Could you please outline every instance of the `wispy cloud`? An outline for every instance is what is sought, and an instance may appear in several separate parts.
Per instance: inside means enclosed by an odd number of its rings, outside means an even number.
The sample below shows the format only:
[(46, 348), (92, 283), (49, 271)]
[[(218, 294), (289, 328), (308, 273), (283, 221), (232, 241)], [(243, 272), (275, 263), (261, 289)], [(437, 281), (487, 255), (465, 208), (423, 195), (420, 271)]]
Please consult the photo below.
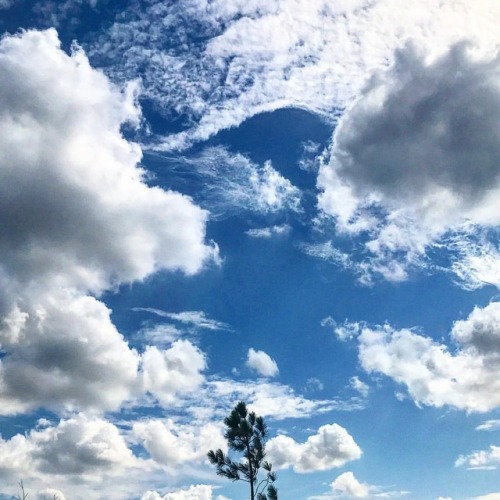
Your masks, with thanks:
[(190, 177), (193, 185), (200, 184), (195, 196), (199, 203), (210, 211), (215, 218), (227, 216), (237, 212), (253, 212), (263, 214), (268, 214), (288, 210), (295, 212), (301, 212), (301, 191), (278, 172), (269, 160), (261, 165), (253, 162), (243, 154), (230, 152), (222, 146), (204, 148), (201, 153), (191, 156), (164, 157), (164, 159), (171, 172)]
[(210, 318), (202, 311), (184, 311), (176, 313), (164, 311), (156, 308), (139, 307), (135, 307), (131, 310), (139, 312), (147, 312), (163, 318), (169, 319), (175, 322), (198, 329), (217, 330), (227, 330), (231, 327), (225, 323)]
[(277, 225), (268, 227), (250, 229), (246, 231), (247, 235), (254, 238), (270, 238), (273, 236), (278, 236), (286, 234), (291, 230), (290, 226), (286, 224), (281, 225)]
[(500, 419), (491, 419), (493, 420), (488, 420), (476, 427), (476, 430), (481, 431), (495, 431), (500, 430)]
[[(257, 113), (293, 106), (310, 110), (334, 121), (340, 108), (351, 102), (374, 71), (391, 64), (396, 50), (409, 38), (432, 50), (433, 57), (445, 51), (453, 42), (467, 38), (480, 41), (484, 52), (495, 47), (497, 40), (495, 36), (498, 5), (494, 0), (488, 0), (473, 6), (465, 0), (454, 3), (453, 7), (430, 0), (404, 6), (396, 0), (367, 1), (361, 0), (333, 4), (326, 0), (259, 0), (251, 3), (218, 1), (185, 0), (175, 3), (153, 2), (141, 9), (125, 10), (109, 31), (87, 46), (95, 63), (104, 67), (114, 80), (123, 81), (135, 78), (138, 66), (142, 69), (143, 92), (167, 115), (173, 111), (186, 116), (188, 130), (164, 138), (156, 147), (163, 149), (185, 148), (194, 141), (207, 139), (222, 129), (235, 126)], [(474, 23), (462, 23), (464, 17), (474, 19)]]

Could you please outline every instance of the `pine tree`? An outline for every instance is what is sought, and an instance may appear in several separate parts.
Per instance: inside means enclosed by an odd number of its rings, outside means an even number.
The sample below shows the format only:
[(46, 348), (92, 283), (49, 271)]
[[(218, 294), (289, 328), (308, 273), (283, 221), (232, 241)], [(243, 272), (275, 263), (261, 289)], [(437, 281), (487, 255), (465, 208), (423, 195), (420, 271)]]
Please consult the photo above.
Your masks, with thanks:
[[(244, 402), (239, 402), (224, 421), (227, 429), (224, 436), (230, 449), (243, 454), (243, 460), (233, 461), (219, 449), (215, 451), (210, 450), (207, 455), (210, 462), (215, 465), (217, 474), (233, 481), (241, 480), (249, 483), (250, 489), (250, 500), (278, 500), (277, 490), (274, 484), (277, 475), (272, 471), (272, 465), (265, 460), (265, 441), (267, 437), (267, 427), (262, 417), (257, 417), (254, 412), (249, 413)], [(258, 475), (261, 468), (265, 471), (265, 477), (258, 482)]]

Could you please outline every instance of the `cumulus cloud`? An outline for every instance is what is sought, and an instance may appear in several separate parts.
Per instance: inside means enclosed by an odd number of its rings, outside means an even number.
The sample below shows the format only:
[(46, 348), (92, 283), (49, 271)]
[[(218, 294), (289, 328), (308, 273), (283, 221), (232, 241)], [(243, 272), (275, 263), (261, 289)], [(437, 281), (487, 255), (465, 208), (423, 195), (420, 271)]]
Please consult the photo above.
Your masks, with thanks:
[(410, 493), (407, 491), (389, 491), (378, 486), (372, 485), (359, 481), (351, 471), (340, 474), (331, 484), (331, 492), (318, 496), (311, 497), (307, 500), (332, 500), (340, 498), (395, 498), (404, 497)]
[(103, 303), (92, 297), (63, 295), (45, 297), (33, 305), (24, 303), (22, 312), (17, 305), (0, 321), (0, 345), (6, 355), (0, 362), (0, 412), (6, 414), (19, 412), (42, 406), (56, 410), (63, 408), (70, 410), (79, 408), (96, 409), (116, 409), (123, 401), (132, 397), (139, 389), (138, 380), (139, 354), (130, 349), (111, 321), (110, 312)]
[(268, 354), (263, 351), (257, 350), (250, 348), (248, 352), (247, 357), (246, 366), (255, 371), (260, 375), (266, 377), (274, 377), (278, 375), (279, 371), (277, 364)]
[[(0, 362), (0, 405), (2, 413), (14, 413), (43, 405), (55, 409), (114, 409), (137, 392), (139, 354), (129, 347), (110, 320), (110, 311), (94, 296), (121, 283), (141, 280), (159, 269), (180, 270), (188, 274), (198, 272), (207, 261), (216, 257), (216, 247), (205, 244), (205, 225), (209, 214), (183, 195), (147, 185), (144, 181), (145, 173), (138, 165), (142, 155), (139, 146), (124, 139), (120, 130), (124, 124), (139, 125), (140, 112), (136, 105), (136, 85), (130, 85), (123, 91), (116, 87), (100, 72), (92, 68), (82, 50), (75, 46), (70, 56), (61, 50), (56, 31), (52, 29), (43, 32), (28, 31), (15, 36), (5, 36), (0, 42), (0, 151), (0, 213), (2, 262), (0, 268), (0, 344), (4, 355)], [(151, 364), (147, 355), (145, 365)]]
[(124, 438), (116, 426), (102, 419), (78, 414), (68, 419), (60, 421), (58, 425), (30, 431), (27, 435), (18, 434), (7, 440), (0, 440), (0, 475), (5, 481), (24, 475), (47, 475), (74, 476), (87, 481), (100, 481), (104, 479), (104, 473), (108, 476), (120, 476), (129, 468), (142, 468), (141, 461), (135, 457), (127, 446)]
[(339, 492), (346, 495), (350, 498), (367, 498), (369, 494), (370, 488), (366, 483), (360, 483), (356, 478), (352, 472), (345, 472), (337, 477), (332, 483), (331, 487), (334, 492)]
[[(500, 153), (500, 128), (497, 118), (500, 112), (500, 87), (498, 83), (500, 60), (498, 55), (479, 58), (470, 45), (460, 42), (439, 58), (430, 62), (427, 54), (411, 44), (397, 52), (395, 64), (390, 70), (372, 77), (360, 97), (343, 115), (335, 131), (330, 162), (321, 166), (317, 184), (322, 191), (318, 205), (326, 213), (335, 217), (339, 232), (358, 233), (368, 230), (371, 238), (366, 247), (375, 260), (375, 269), (394, 281), (406, 278), (405, 267), (418, 262), (430, 245), (450, 231), (468, 233), (471, 226), (493, 227), (499, 223), (500, 171), (496, 159)], [(479, 277), (485, 266), (484, 256), (471, 272)], [(382, 211), (375, 224), (373, 206)], [(393, 266), (398, 252), (403, 254), (398, 267)], [(487, 247), (481, 246), (483, 254)]]
[(493, 445), (487, 450), (483, 450), (474, 452), (468, 455), (462, 455), (456, 460), (455, 465), (457, 467), (465, 466), (469, 469), (485, 469), (490, 470), (497, 469), (500, 465), (500, 446)]
[(473, 412), (485, 412), (500, 406), (500, 388), (498, 374), (500, 359), (500, 303), (494, 302), (483, 308), (476, 307), (467, 319), (455, 322), (451, 332), (451, 337), (457, 344), (458, 348), (455, 353), (450, 352), (446, 346), (438, 343), (427, 337), (407, 329), (396, 330), (389, 326), (374, 328), (364, 327), (358, 338), (360, 364), (366, 371), (385, 374), (397, 382), (406, 386), (410, 395), (416, 403), (440, 407), (447, 405)]
[(223, 434), (221, 425), (209, 422), (202, 425), (183, 424), (169, 419), (164, 420), (154, 419), (147, 419), (133, 424), (132, 433), (135, 440), (143, 445), (153, 459), (171, 473), (178, 473), (181, 467), (189, 467), (195, 463), (204, 461), (208, 450), (220, 448), (226, 450), (227, 446)]
[(213, 487), (209, 485), (191, 485), (189, 488), (168, 493), (163, 496), (157, 492), (151, 491), (146, 492), (141, 498), (141, 500), (212, 500), (212, 493)]
[(289, 436), (281, 435), (269, 440), (266, 448), (273, 466), (278, 469), (292, 467), (295, 472), (302, 473), (320, 471), (342, 466), (346, 463), (361, 458), (361, 450), (347, 430), (337, 424), (329, 424), (319, 428), (317, 434), (311, 436), (303, 443), (299, 443)]
[(60, 49), (56, 31), (30, 32), (18, 36), (4, 37), (1, 42), (0, 63), (2, 70), (1, 114), (0, 118), (2, 158), (2, 234), (3, 266), (8, 274), (14, 274), (18, 281), (29, 282), (35, 272), (37, 277), (55, 280), (61, 285), (79, 286), (97, 291), (107, 288), (113, 280), (126, 281), (142, 279), (159, 268), (181, 269), (189, 273), (195, 273), (214, 251), (203, 243), (207, 214), (182, 195), (147, 186), (143, 181), (144, 173), (137, 165), (141, 158), (141, 148), (121, 137), (120, 128), (125, 121), (137, 123), (140, 116), (134, 101), (134, 89), (130, 86), (124, 94), (111, 85), (104, 75), (91, 68), (83, 52), (76, 49), (70, 57)]
[(205, 379), (201, 372), (206, 368), (206, 362), (204, 354), (188, 340), (176, 340), (169, 349), (161, 350), (154, 346), (148, 346), (142, 356), (142, 374), (144, 390), (150, 393), (164, 405), (168, 405), (174, 402), (179, 395), (186, 395), (197, 390)]

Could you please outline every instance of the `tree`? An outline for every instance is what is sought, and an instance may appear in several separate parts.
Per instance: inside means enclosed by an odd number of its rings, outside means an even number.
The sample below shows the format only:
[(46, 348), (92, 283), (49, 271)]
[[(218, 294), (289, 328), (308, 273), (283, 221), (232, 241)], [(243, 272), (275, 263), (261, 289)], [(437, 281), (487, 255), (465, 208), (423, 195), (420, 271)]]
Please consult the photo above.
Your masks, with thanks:
[[(244, 402), (239, 402), (224, 421), (227, 429), (224, 436), (228, 443), (228, 447), (232, 450), (243, 454), (243, 459), (233, 461), (219, 449), (215, 451), (210, 450), (207, 455), (210, 462), (215, 465), (217, 474), (233, 481), (241, 480), (249, 483), (250, 489), (250, 500), (278, 500), (277, 490), (274, 484), (277, 475), (272, 471), (272, 464), (264, 460), (265, 456), (265, 441), (267, 437), (267, 427), (262, 417), (257, 417), (254, 412), (249, 413)], [(265, 477), (259, 481), (258, 475), (261, 468), (265, 471)]]

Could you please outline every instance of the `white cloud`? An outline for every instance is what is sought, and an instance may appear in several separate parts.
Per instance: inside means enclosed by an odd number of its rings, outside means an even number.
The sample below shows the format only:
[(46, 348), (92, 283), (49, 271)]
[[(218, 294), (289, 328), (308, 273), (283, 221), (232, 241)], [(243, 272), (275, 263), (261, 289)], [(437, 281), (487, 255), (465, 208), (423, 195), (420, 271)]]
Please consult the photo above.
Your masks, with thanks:
[(339, 475), (331, 484), (331, 492), (322, 495), (310, 497), (308, 500), (333, 500), (341, 498), (400, 498), (408, 495), (409, 491), (391, 491), (378, 486), (360, 482), (354, 475), (352, 472), (348, 471)]
[(295, 472), (303, 473), (326, 470), (342, 466), (346, 463), (361, 458), (361, 450), (352, 437), (345, 429), (337, 424), (329, 424), (319, 428), (317, 434), (311, 436), (303, 443), (299, 443), (289, 436), (281, 435), (269, 440), (266, 448), (270, 460), (276, 469), (292, 467)]
[(307, 378), (305, 390), (308, 391), (322, 391), (324, 388), (324, 384), (319, 379), (315, 377), (312, 377), (308, 379)]
[(482, 469), (493, 470), (500, 467), (500, 446), (491, 445), (489, 449), (474, 452), (468, 455), (462, 455), (456, 460), (455, 465), (457, 467), (465, 466), (469, 469)]
[(273, 213), (285, 210), (301, 211), (301, 191), (278, 172), (272, 165), (270, 160), (261, 165), (253, 162), (243, 154), (231, 152), (221, 146), (205, 148), (199, 155), (191, 157), (164, 158), (173, 172), (178, 172), (185, 176), (186, 170), (193, 176), (194, 182), (201, 181), (197, 197), (202, 205), (206, 207), (217, 216), (226, 216), (235, 211), (250, 211), (264, 214)]
[(221, 449), (226, 450), (227, 446), (225, 441), (220, 423), (205, 423), (197, 425), (177, 423), (171, 419), (162, 420), (156, 419), (148, 419), (133, 424), (132, 432), (135, 439), (143, 445), (153, 459), (164, 467), (171, 474), (179, 473), (181, 468), (192, 466), (196, 463), (203, 462), (209, 449)]
[(370, 389), (368, 385), (359, 379), (359, 377), (355, 376), (350, 378), (350, 384), (353, 389), (360, 393), (363, 397), (367, 397), (369, 393)]
[(195, 395), (185, 398), (184, 407), (188, 408), (193, 417), (199, 421), (206, 421), (213, 418), (223, 419), (234, 405), (235, 401), (246, 401), (250, 410), (261, 416), (279, 420), (294, 418), (306, 418), (334, 410), (341, 411), (352, 411), (364, 408), (364, 402), (358, 398), (351, 398), (347, 400), (329, 399), (309, 399), (297, 393), (288, 385), (268, 381), (264, 379), (258, 380), (253, 379), (239, 381), (228, 379), (218, 379), (214, 377), (205, 382)]
[(349, 340), (358, 336), (361, 331), (363, 324), (358, 322), (351, 322), (347, 321), (347, 320), (340, 324), (335, 321), (330, 315), (321, 320), (321, 326), (326, 327), (330, 327), (339, 340), (344, 341)]
[(332, 491), (342, 493), (350, 498), (367, 498), (369, 494), (370, 490), (370, 486), (365, 483), (361, 483), (357, 480), (352, 472), (345, 472), (336, 478), (331, 485)]
[(176, 313), (168, 312), (159, 309), (153, 308), (136, 307), (132, 310), (137, 311), (149, 312), (161, 317), (167, 318), (172, 320), (195, 328), (213, 330), (224, 330), (230, 328), (227, 324), (210, 318), (202, 311), (184, 311)]
[(500, 492), (496, 493), (492, 493), (468, 499), (466, 500), (500, 500)]
[(168, 493), (163, 496), (156, 492), (150, 491), (144, 494), (141, 498), (141, 500), (212, 500), (212, 495), (213, 487), (209, 485), (191, 485), (189, 488)]
[(79, 414), (61, 421), (55, 426), (50, 426), (40, 430), (32, 430), (26, 435), (17, 434), (8, 440), (0, 440), (0, 475), (4, 480), (22, 476), (48, 477), (55, 476), (74, 476), (84, 481), (97, 482), (102, 481), (106, 477), (117, 477), (122, 475), (126, 469), (142, 468), (143, 464), (133, 455), (116, 426), (102, 419)]
[(25, 304), (22, 312), (17, 306), (0, 322), (0, 343), (3, 351), (7, 354), (0, 362), (0, 411), (5, 414), (14, 413), (42, 406), (56, 410), (63, 408), (67, 410), (82, 408), (105, 409), (116, 409), (123, 401), (131, 398), (139, 389), (138, 371), (139, 357), (138, 353), (130, 349), (111, 321), (110, 312), (102, 303), (91, 297), (79, 296), (73, 297), (69, 294), (61, 294), (55, 297), (42, 297), (36, 305)]
[[(460, 241), (476, 226), (493, 227), (499, 223), (500, 171), (495, 158), (499, 156), (500, 132), (496, 118), (500, 110), (500, 87), (498, 83), (500, 56), (490, 54), (485, 59), (479, 58), (471, 46), (460, 43), (436, 60), (429, 61), (428, 54), (410, 44), (397, 53), (395, 64), (391, 69), (372, 78), (357, 101), (343, 115), (335, 131), (330, 163), (323, 164), (318, 175), (318, 185), (322, 192), (319, 198), (320, 209), (334, 217), (339, 232), (356, 233), (369, 231), (370, 239), (365, 247), (371, 254), (370, 268), (393, 281), (406, 279), (406, 267), (419, 264), (429, 246), (453, 230)], [(474, 254), (469, 250), (465, 257), (473, 265), (470, 271), (464, 271), (464, 264), (455, 261), (454, 269), (465, 279), (497, 282), (495, 269), (496, 255), (487, 245), (480, 245)], [(377, 225), (373, 224), (373, 206), (381, 212)], [(345, 267), (354, 266), (349, 262), (340, 262)]]
[[(480, 43), (482, 52), (487, 52), (498, 43), (495, 20), (500, 16), (498, 3), (494, 0), (485, 0), (474, 5), (464, 0), (456, 1), (451, 5), (433, 0), (425, 0), (407, 5), (395, 0), (340, 2), (333, 4), (327, 0), (258, 0), (250, 2), (234, 2), (197, 0), (185, 0), (173, 3), (155, 2), (141, 11), (125, 12), (117, 23), (91, 47), (93, 56), (104, 61), (120, 61), (119, 65), (112, 64), (106, 69), (117, 79), (128, 79), (140, 62), (143, 69), (145, 93), (167, 114), (172, 111), (187, 115), (193, 125), (186, 131), (166, 137), (160, 148), (170, 149), (186, 147), (194, 140), (204, 140), (224, 128), (236, 126), (257, 113), (293, 106), (319, 113), (333, 121), (336, 114), (360, 92), (366, 80), (376, 69), (387, 66), (392, 60), (395, 49), (411, 38), (432, 49), (433, 57), (443, 52), (453, 43), (464, 38), (470, 38)], [(195, 37), (194, 30), (203, 34), (203, 43)]]
[(246, 366), (255, 371), (260, 375), (264, 377), (274, 377), (279, 374), (279, 370), (277, 364), (268, 354), (263, 351), (257, 350), (250, 348), (248, 352), (247, 357)]
[(65, 497), (64, 493), (59, 490), (52, 488), (46, 488), (37, 492), (37, 500), (66, 500), (66, 495)]
[(409, 394), (416, 403), (440, 407), (447, 405), (468, 411), (485, 412), (500, 406), (500, 382), (498, 376), (500, 357), (500, 303), (494, 302), (483, 308), (475, 308), (467, 319), (455, 322), (450, 335), (459, 346), (455, 353), (451, 353), (446, 346), (435, 342), (430, 338), (406, 329), (396, 330), (387, 325), (375, 329), (364, 327), (358, 338), (360, 363), (367, 372), (376, 372), (384, 374), (407, 387)]
[(493, 420), (488, 420), (476, 427), (476, 430), (481, 431), (493, 431), (500, 430), (500, 419), (491, 419)]
[(180, 270), (189, 274), (199, 271), (207, 260), (218, 257), (216, 248), (205, 243), (205, 225), (209, 214), (183, 195), (148, 186), (144, 181), (144, 172), (138, 165), (142, 155), (139, 146), (125, 140), (121, 133), (123, 124), (138, 125), (141, 113), (136, 105), (136, 85), (130, 85), (123, 91), (113, 86), (101, 72), (92, 69), (83, 51), (75, 48), (70, 56), (61, 50), (55, 29), (42, 32), (28, 31), (15, 36), (5, 36), (0, 42), (0, 75), (2, 91), (0, 95), (0, 213), (2, 262), (0, 268), (0, 343), (4, 355), (0, 362), (0, 407), (2, 413), (13, 413), (43, 406), (59, 411), (90, 408), (98, 410), (117, 409), (123, 401), (137, 395), (139, 354), (129, 347), (110, 320), (110, 311), (94, 296), (121, 283), (141, 280), (159, 269)]
[(168, 346), (183, 335), (183, 332), (174, 325), (170, 324), (159, 323), (153, 325), (146, 323), (138, 332), (135, 337), (139, 339), (143, 339), (145, 343), (159, 347), (160, 346)]
[(3, 268), (21, 282), (26, 282), (34, 276), (66, 285), (99, 291), (113, 283), (142, 279), (159, 268), (180, 269), (188, 273), (195, 273), (214, 252), (203, 243), (207, 213), (195, 206), (186, 196), (147, 186), (143, 181), (144, 173), (137, 165), (141, 158), (141, 148), (121, 137), (120, 128), (124, 122), (138, 123), (141, 114), (135, 105), (134, 89), (130, 86), (124, 94), (111, 85), (104, 75), (91, 68), (83, 52), (79, 49), (69, 56), (60, 49), (56, 31), (30, 31), (18, 36), (4, 37), (1, 42), (0, 65), (2, 72), (2, 85), (0, 122), (2, 158), (0, 166), (2, 173), (2, 231)]
[(446, 247), (453, 251), (456, 255), (453, 260), (451, 267), (453, 273), (457, 276), (459, 285), (466, 290), (474, 290), (489, 284), (500, 288), (500, 252), (495, 244), (488, 240), (487, 236), (480, 233), (476, 235), (472, 229), (473, 237), (464, 237), (464, 235), (457, 235), (446, 238), (443, 243)]
[(154, 346), (148, 346), (142, 356), (142, 374), (144, 390), (150, 392), (162, 404), (166, 406), (175, 402), (179, 395), (186, 395), (198, 389), (205, 379), (201, 372), (206, 368), (206, 362), (204, 354), (188, 340), (176, 340), (169, 349), (161, 350)]
[(246, 233), (249, 236), (255, 238), (271, 238), (272, 236), (276, 236), (283, 235), (289, 232), (291, 228), (287, 223), (282, 225), (278, 225), (262, 228), (256, 228), (247, 230)]

